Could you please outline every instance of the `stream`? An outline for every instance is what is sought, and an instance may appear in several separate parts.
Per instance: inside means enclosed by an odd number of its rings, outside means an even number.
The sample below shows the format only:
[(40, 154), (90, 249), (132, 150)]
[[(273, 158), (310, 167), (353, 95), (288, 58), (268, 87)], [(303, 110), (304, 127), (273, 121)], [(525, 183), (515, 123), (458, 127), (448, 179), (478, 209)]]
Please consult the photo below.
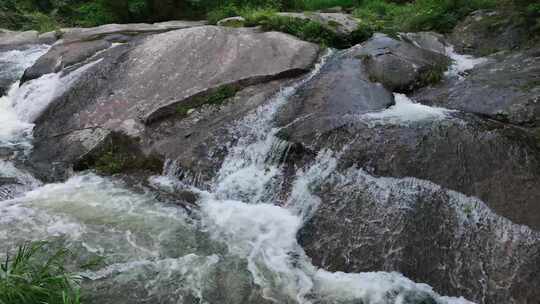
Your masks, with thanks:
[[(0, 185), (0, 254), (27, 240), (48, 240), (53, 244), (69, 248), (75, 255), (72, 267), (83, 277), (83, 295), (86, 303), (255, 303), (432, 304), (467, 304), (468, 300), (438, 295), (429, 285), (413, 282), (399, 273), (377, 272), (355, 273), (330, 272), (314, 267), (297, 241), (297, 233), (317, 208), (320, 200), (312, 191), (334, 171), (341, 152), (327, 150), (318, 154), (316, 162), (308, 168), (298, 171), (288, 197), (280, 205), (279, 189), (284, 180), (280, 159), (288, 147), (274, 135), (279, 131), (273, 125), (274, 113), (303, 85), (315, 77), (332, 52), (328, 52), (305, 78), (285, 88), (251, 114), (232, 126), (237, 141), (229, 152), (208, 191), (175, 177), (175, 162), (167, 162), (162, 175), (150, 177), (149, 182), (156, 187), (171, 192), (187, 189), (199, 195), (198, 208), (189, 213), (174, 204), (156, 200), (152, 194), (132, 191), (120, 179), (100, 177), (91, 172), (76, 173), (65, 182), (44, 185), (16, 164), (32, 149), (32, 122), (55, 93), (70, 81), (55, 74), (49, 74), (20, 86), (16, 82), (5, 96), (0, 98), (0, 179), (18, 181), (5, 186)], [(403, 95), (396, 95), (396, 105), (385, 111), (361, 117), (375, 123), (393, 122), (397, 123), (420, 119), (445, 119), (447, 110), (417, 105)], [(11, 72), (19, 76), (48, 48), (37, 46), (26, 50), (1, 53), (0, 60), (16, 61), (19, 68)]]

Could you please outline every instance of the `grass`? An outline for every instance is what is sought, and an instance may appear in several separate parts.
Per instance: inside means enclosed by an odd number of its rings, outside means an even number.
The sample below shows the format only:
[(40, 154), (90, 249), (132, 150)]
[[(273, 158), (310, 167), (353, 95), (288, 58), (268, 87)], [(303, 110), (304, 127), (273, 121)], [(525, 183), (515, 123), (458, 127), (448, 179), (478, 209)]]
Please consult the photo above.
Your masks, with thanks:
[(40, 303), (57, 304), (80, 304), (80, 278), (68, 272), (63, 266), (69, 253), (68, 249), (61, 249), (51, 254), (48, 250), (47, 246), (48, 242), (29, 242), (20, 246), (17, 251), (13, 256), (8, 252), (4, 261), (0, 266), (0, 304), (36, 304)]

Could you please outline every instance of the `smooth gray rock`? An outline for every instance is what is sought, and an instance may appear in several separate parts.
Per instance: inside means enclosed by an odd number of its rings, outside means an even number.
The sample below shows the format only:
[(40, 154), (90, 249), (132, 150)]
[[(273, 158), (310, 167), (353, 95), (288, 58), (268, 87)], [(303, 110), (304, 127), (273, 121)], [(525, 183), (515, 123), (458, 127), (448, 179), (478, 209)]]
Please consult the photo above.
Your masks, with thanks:
[(371, 80), (379, 82), (392, 91), (407, 92), (440, 80), (450, 61), (445, 55), (421, 48), (411, 43), (394, 39), (382, 34), (375, 34), (372, 38), (364, 43), (360, 47), (355, 47), (357, 56), (363, 59), (368, 74)]
[(103, 38), (110, 35), (117, 35), (119, 34), (131, 36), (147, 33), (157, 33), (205, 25), (207, 21), (170, 21), (161, 23), (149, 24), (140, 23), (136, 24), (109, 24), (91, 28), (71, 28), (61, 29), (62, 35), (62, 39), (66, 42), (81, 41), (94, 40)]
[(43, 42), (56, 40), (59, 36), (63, 39), (57, 41), (47, 54), (38, 60), (35, 65), (28, 69), (21, 80), (21, 84), (32, 79), (38, 78), (45, 74), (57, 72), (67, 67), (80, 63), (112, 45), (112, 43), (126, 43), (142, 35), (155, 34), (175, 30), (206, 25), (206, 21), (170, 21), (161, 23), (147, 24), (109, 24), (91, 28), (64, 28), (57, 32), (51, 32), (43, 34), (39, 36), (39, 41)]
[(463, 297), (476, 303), (534, 303), (540, 295), (540, 291), (536, 288), (540, 283), (540, 232), (515, 224), (495, 214), (480, 201), (440, 187), (432, 183), (412, 178), (399, 179), (373, 176), (359, 169), (354, 168), (335, 173), (325, 179), (316, 192), (321, 201), (317, 210), (299, 233), (299, 240), (314, 264), (331, 271), (355, 272), (378, 271), (398, 271), (415, 281), (429, 284), (439, 293), (451, 296)]
[(58, 39), (60, 35), (61, 34), (55, 31), (52, 31), (50, 32), (43, 33), (38, 36), (39, 43), (44, 44), (51, 45), (55, 43)]
[[(37, 163), (48, 164), (57, 159), (66, 164), (77, 162), (93, 149), (93, 145), (80, 144), (81, 139), (73, 135), (83, 130), (99, 128), (108, 132), (120, 133), (136, 140), (144, 140), (149, 123), (158, 123), (165, 118), (184, 118), (179, 109), (196, 108), (224, 85), (240, 90), (246, 87), (278, 79), (296, 76), (308, 71), (318, 56), (319, 47), (285, 34), (273, 32), (262, 33), (251, 30), (207, 26), (162, 33), (111, 48), (92, 58), (92, 62), (67, 91), (55, 98), (45, 112), (36, 120), (34, 158)], [(180, 140), (180, 145), (156, 151), (161, 156), (184, 151), (185, 146)], [(68, 157), (61, 157), (55, 153), (54, 149), (66, 149)], [(240, 117), (238, 112), (220, 123), (225, 123)], [(66, 75), (78, 66), (60, 71)], [(150, 150), (151, 143), (143, 145), (143, 150)], [(170, 137), (176, 137), (179, 133), (172, 133)], [(53, 140), (55, 148), (51, 149)]]
[(399, 39), (409, 42), (418, 47), (424, 49), (445, 55), (448, 54), (446, 50), (448, 46), (445, 40), (444, 35), (433, 32), (416, 32), (412, 33), (399, 33)]
[(473, 113), (510, 123), (528, 126), (540, 126), (540, 45), (532, 49), (511, 53), (498, 54), (490, 57), (488, 62), (477, 66), (463, 79), (450, 79), (438, 86), (425, 89), (415, 93), (415, 98), (420, 102)]
[(5, 50), (23, 48), (26, 46), (39, 43), (39, 36), (38, 38), (39, 33), (36, 31), (32, 31), (18, 32), (6, 30), (2, 30), (0, 33), (0, 50)]

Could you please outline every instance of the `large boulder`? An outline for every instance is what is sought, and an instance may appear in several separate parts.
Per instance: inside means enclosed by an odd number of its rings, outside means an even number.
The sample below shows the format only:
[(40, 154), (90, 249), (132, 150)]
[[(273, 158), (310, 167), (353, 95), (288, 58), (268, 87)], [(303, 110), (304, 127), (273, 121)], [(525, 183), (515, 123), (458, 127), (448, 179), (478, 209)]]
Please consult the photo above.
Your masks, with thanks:
[(29, 45), (34, 45), (39, 43), (39, 33), (36, 31), (30, 31), (20, 32), (5, 30), (0, 30), (0, 51), (4, 50), (24, 48)]
[(315, 191), (321, 201), (317, 210), (299, 233), (299, 240), (315, 265), (334, 271), (354, 272), (377, 271), (397, 271), (414, 280), (431, 285), (437, 292), (452, 296), (462, 296), (477, 303), (534, 303), (540, 295), (540, 291), (534, 287), (540, 285), (540, 233), (523, 226), (517, 225), (495, 214), (481, 201), (443, 188), (433, 183), (412, 178), (398, 178), (375, 177), (360, 169), (352, 168), (330, 175)]
[(312, 133), (322, 133), (341, 127), (344, 122), (343, 117), (359, 115), (366, 113), (385, 109), (394, 104), (394, 96), (380, 84), (371, 82), (363, 67), (362, 61), (355, 56), (355, 48), (342, 52), (330, 59), (315, 78), (300, 88), (298, 93), (286, 104), (282, 107), (276, 118), (279, 125), (284, 126), (289, 125), (288, 132), (296, 134), (292, 128), (299, 132), (297, 137), (302, 137), (305, 131)]
[(446, 188), (481, 198), (493, 210), (517, 223), (540, 229), (540, 149), (534, 136), (521, 129), (479, 119), (473, 116), (459, 114), (413, 104), (400, 104), (383, 112), (359, 116), (342, 115), (330, 121), (316, 112), (305, 116), (323, 125), (316, 128), (300, 119), (285, 127), (280, 133), (281, 137), (293, 143), (301, 153), (294, 157), (300, 160), (300, 167), (305, 161), (306, 155), (314, 155), (323, 150), (330, 149), (343, 152), (340, 162), (340, 167), (358, 166), (375, 175), (381, 176), (404, 177), (410, 176), (432, 181)]
[(48, 53), (42, 57), (30, 68), (26, 70), (21, 80), (21, 83), (37, 78), (49, 73), (54, 73), (71, 66), (82, 62), (102, 51), (110, 47), (114, 43), (126, 43), (142, 35), (153, 34), (206, 25), (205, 21), (170, 21), (161, 23), (147, 24), (110, 24), (89, 28), (68, 28), (62, 29), (57, 33), (45, 33), (39, 38), (43, 41), (52, 39), (51, 35), (57, 35), (62, 39), (55, 43)]
[[(319, 49), (316, 45), (301, 41), (291, 36), (274, 32), (261, 33), (254, 30), (207, 26), (168, 32), (150, 36), (121, 45), (117, 45), (91, 58), (85, 69), (69, 88), (54, 98), (45, 112), (36, 120), (34, 160), (47, 166), (56, 161), (60, 162), (62, 167), (90, 156), (89, 151), (109, 151), (109, 144), (124, 136), (130, 137), (128, 147), (135, 142), (143, 142), (146, 146), (133, 148), (134, 151), (156, 152), (162, 159), (172, 157), (169, 152), (177, 154), (186, 150), (181, 141), (175, 140), (181, 145), (161, 150), (151, 148), (155, 142), (167, 142), (164, 136), (177, 137), (178, 132), (190, 133), (177, 127), (173, 133), (163, 132), (163, 136), (155, 138), (151, 130), (155, 127), (163, 131), (165, 127), (160, 127), (161, 122), (184, 118), (195, 109), (207, 104), (217, 105), (240, 93), (246, 88), (273, 80), (297, 76), (309, 70), (317, 57)], [(221, 118), (222, 124), (239, 117), (242, 111)], [(65, 75), (81, 69), (78, 65), (58, 72)], [(195, 124), (192, 133), (198, 131), (202, 124)], [(277, 91), (280, 85), (274, 85), (270, 91)], [(253, 100), (250, 94), (244, 101)], [(64, 149), (65, 153), (56, 153)]]
[(529, 38), (529, 30), (526, 24), (519, 22), (513, 17), (501, 12), (488, 10), (473, 11), (473, 13), (455, 27), (449, 38), (451, 43), (455, 45), (457, 52), (472, 54), (478, 56), (485, 56), (499, 51), (515, 49), (525, 44)]
[(169, 21), (167, 22), (163, 22), (151, 24), (137, 23), (139, 24), (108, 24), (96, 27), (86, 28), (69, 28), (61, 29), (62, 39), (67, 42), (95, 40), (113, 36), (132, 36), (147, 33), (157, 33), (205, 25), (207, 21)]
[(407, 41), (394, 39), (384, 34), (375, 34), (372, 38), (356, 48), (356, 56), (362, 58), (367, 72), (372, 81), (380, 82), (391, 91), (407, 92), (417, 88), (432, 84), (440, 81), (450, 62), (449, 58), (442, 54), (416, 45)]
[(415, 93), (415, 98), (423, 103), (445, 107), (473, 113), (515, 124), (531, 126), (540, 126), (540, 45), (530, 49), (511, 53), (503, 53), (491, 56), (488, 61), (473, 68), (464, 79), (450, 79), (437, 86), (425, 89)]

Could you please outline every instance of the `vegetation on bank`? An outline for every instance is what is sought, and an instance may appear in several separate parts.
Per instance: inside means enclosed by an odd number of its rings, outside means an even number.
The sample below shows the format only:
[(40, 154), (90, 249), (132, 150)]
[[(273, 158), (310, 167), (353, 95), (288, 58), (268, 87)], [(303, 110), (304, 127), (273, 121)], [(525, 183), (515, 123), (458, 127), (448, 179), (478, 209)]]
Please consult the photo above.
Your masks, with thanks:
[(67, 249), (62, 249), (51, 251), (47, 242), (31, 242), (21, 245), (13, 255), (9, 251), (0, 266), (0, 303), (5, 304), (29, 304), (34, 303), (63, 304), (80, 304), (80, 279), (76, 276), (72, 274), (64, 268), (65, 262), (69, 252)]
[[(299, 32), (306, 32), (306, 36), (317, 34), (326, 35), (327, 33), (313, 24), (300, 24), (292, 20), (281, 19), (271, 15), (277, 11), (305, 11), (326, 9), (338, 6), (350, 12), (361, 21), (363, 32), (372, 31), (394, 32), (399, 31), (419, 31), (432, 30), (442, 32), (450, 31), (458, 21), (474, 10), (498, 8), (516, 16), (516, 22), (524, 22), (534, 31), (540, 31), (540, 4), (527, 0), (418, 0), (414, 1), (400, 0), (168, 0), (42, 0), (0, 0), (0, 27), (21, 30), (36, 29), (43, 32), (61, 27), (78, 26), (92, 26), (109, 23), (150, 22), (174, 19), (202, 19), (207, 17), (212, 22), (228, 17), (241, 15), (250, 20), (250, 24), (261, 24), (264, 19), (268, 28), (284, 28), (288, 32), (298, 32), (297, 27), (303, 27)], [(289, 26), (285, 22), (296, 23)]]

